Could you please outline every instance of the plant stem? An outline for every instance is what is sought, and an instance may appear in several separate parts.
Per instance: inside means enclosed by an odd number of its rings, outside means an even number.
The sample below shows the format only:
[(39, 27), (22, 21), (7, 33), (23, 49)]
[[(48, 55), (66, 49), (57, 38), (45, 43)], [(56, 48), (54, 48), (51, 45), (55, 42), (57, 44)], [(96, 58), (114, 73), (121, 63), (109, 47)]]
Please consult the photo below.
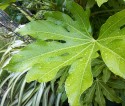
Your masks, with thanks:
[(11, 5), (15, 7), (23, 14), (24, 14), (29, 21), (33, 21), (35, 19), (32, 17), (26, 12), (15, 4), (13, 4)]

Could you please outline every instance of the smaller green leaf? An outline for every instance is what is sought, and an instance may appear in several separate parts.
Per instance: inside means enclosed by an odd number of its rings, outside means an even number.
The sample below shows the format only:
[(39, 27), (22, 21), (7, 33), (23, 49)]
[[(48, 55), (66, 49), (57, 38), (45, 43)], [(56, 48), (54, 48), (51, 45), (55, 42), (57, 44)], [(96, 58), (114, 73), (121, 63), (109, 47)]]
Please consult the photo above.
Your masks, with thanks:
[(104, 64), (103, 60), (99, 57), (92, 60), (92, 67), (94, 67), (96, 65), (102, 64), (103, 63)]
[(117, 89), (125, 89), (125, 81), (120, 79), (115, 79), (117, 80), (114, 79), (112, 80), (110, 80), (106, 83), (111, 87)]
[(111, 73), (108, 68), (105, 67), (103, 70), (103, 71), (102, 79), (105, 83), (109, 80)]
[(107, 99), (113, 102), (121, 103), (119, 102), (121, 102), (121, 100), (116, 94), (114, 90), (106, 85), (105, 83), (101, 82), (100, 85), (103, 89), (102, 88), (103, 93)]
[(96, 66), (92, 68), (93, 77), (97, 77), (102, 71), (105, 65), (106, 64), (100, 64), (96, 65)]
[(95, 96), (96, 94), (95, 100), (99, 105), (100, 106), (105, 106), (106, 105), (104, 95), (103, 97), (102, 89), (100, 85), (98, 80), (95, 82), (97, 83), (96, 86), (96, 91)]
[(92, 83), (94, 84), (86, 91), (88, 92), (85, 92), (85, 96), (83, 101), (83, 105), (84, 103), (88, 104), (92, 103), (92, 99), (93, 100), (96, 88), (96, 83)]
[(109, 0), (95, 0), (97, 3), (99, 7), (104, 3), (108, 1)]

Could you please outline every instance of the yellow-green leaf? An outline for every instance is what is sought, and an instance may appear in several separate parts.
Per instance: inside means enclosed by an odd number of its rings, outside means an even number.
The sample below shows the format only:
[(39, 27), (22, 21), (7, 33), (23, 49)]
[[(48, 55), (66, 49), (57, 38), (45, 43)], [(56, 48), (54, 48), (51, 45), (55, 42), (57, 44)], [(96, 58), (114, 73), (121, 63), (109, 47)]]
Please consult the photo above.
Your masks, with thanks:
[[(72, 65), (71, 69), (69, 71), (69, 75), (66, 81), (66, 86), (65, 84), (66, 90), (66, 92), (69, 99), (69, 104), (70, 102), (71, 106), (80, 106), (80, 99), (81, 95), (86, 89), (92, 85), (92, 80), (93, 80), (91, 71), (91, 67), (90, 67), (92, 52), (93, 54), (94, 45), (92, 45), (88, 46), (88, 47), (84, 49), (84, 58), (78, 60), (74, 63)], [(87, 55), (88, 54), (90, 55)]]
[(108, 67), (113, 73), (122, 77), (125, 78), (125, 10), (121, 10), (123, 11), (117, 13), (109, 18), (106, 22), (101, 28), (100, 35), (98, 39), (98, 44), (100, 48), (102, 57), (104, 61)]

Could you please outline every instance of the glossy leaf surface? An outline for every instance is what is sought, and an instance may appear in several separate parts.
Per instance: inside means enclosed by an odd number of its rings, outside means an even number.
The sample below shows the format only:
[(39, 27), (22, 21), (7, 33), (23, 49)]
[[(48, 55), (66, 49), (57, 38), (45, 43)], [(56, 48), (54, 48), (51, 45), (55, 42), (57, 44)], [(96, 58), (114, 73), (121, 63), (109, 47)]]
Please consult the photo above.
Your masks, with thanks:
[(101, 28), (100, 35), (98, 39), (99, 45), (101, 52), (102, 57), (104, 61), (110, 70), (117, 75), (121, 76), (121, 77), (125, 78), (125, 26), (124, 28), (125, 22), (125, 10), (122, 10), (122, 11), (118, 13), (113, 16), (111, 16)]

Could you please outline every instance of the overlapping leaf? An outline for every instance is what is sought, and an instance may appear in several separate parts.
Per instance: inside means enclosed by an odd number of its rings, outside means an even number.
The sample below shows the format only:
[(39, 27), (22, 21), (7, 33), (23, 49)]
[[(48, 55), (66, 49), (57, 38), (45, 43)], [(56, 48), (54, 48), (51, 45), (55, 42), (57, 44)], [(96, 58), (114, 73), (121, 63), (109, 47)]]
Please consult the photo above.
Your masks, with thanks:
[[(102, 27), (100, 33), (99, 39), (95, 40), (92, 37), (91, 31), (91, 27), (89, 21), (89, 11), (83, 11), (82, 7), (77, 4), (73, 2), (69, 2), (71, 3), (67, 3), (66, 7), (70, 13), (70, 16), (66, 14), (59, 12), (50, 12), (45, 14), (46, 20), (37, 21), (33, 21), (28, 24), (24, 27), (18, 30), (19, 33), (23, 35), (30, 35), (36, 39), (36, 42), (29, 45), (16, 55), (15, 55), (10, 63), (7, 68), (12, 71), (22, 71), (28, 69), (30, 69), (26, 76), (28, 82), (35, 80), (37, 80), (40, 82), (46, 82), (52, 80), (56, 75), (60, 68), (65, 67), (63, 66), (71, 65), (68, 78), (67, 78), (65, 86), (69, 102), (73, 106), (80, 106), (80, 99), (81, 95), (87, 88), (91, 86), (92, 82), (91, 65), (91, 60), (96, 51), (100, 49), (102, 57), (104, 61), (111, 71), (120, 76), (124, 78), (125, 74), (125, 46), (124, 47), (125, 41), (125, 30), (124, 26), (125, 22), (125, 10), (124, 10), (109, 18), (106, 23)], [(100, 88), (97, 90), (100, 91)], [(107, 97), (110, 98), (110, 96)]]
[(98, 41), (99, 43), (98, 44), (100, 48), (102, 57), (104, 61), (110, 70), (117, 75), (121, 76), (121, 77), (125, 78), (125, 10), (122, 10), (122, 11), (109, 18), (106, 22), (102, 27), (100, 33), (100, 37), (99, 35)]
[(96, 83), (94, 82), (92, 86), (87, 90), (86, 91), (85, 93), (84, 91), (84, 96), (82, 98), (82, 105), (85, 106), (91, 106), (91, 105), (93, 101), (94, 96), (96, 88)]
[[(106, 98), (111, 101), (114, 102), (114, 101), (118, 103), (122, 102), (121, 101), (121, 100), (116, 94), (114, 90), (114, 89), (111, 88), (104, 83), (103, 80), (98, 79), (96, 80), (95, 80), (92, 86), (90, 87), (92, 88), (90, 88), (85, 92), (85, 96), (83, 98), (83, 106), (87, 106), (85, 105), (90, 106), (87, 104), (91, 104), (95, 102), (98, 104), (100, 105), (98, 106), (106, 106), (106, 103), (105, 98)], [(95, 96), (95, 98), (92, 97)]]
[(106, 83), (111, 87), (117, 89), (125, 89), (125, 81), (121, 79), (118, 79), (114, 80), (110, 80)]

